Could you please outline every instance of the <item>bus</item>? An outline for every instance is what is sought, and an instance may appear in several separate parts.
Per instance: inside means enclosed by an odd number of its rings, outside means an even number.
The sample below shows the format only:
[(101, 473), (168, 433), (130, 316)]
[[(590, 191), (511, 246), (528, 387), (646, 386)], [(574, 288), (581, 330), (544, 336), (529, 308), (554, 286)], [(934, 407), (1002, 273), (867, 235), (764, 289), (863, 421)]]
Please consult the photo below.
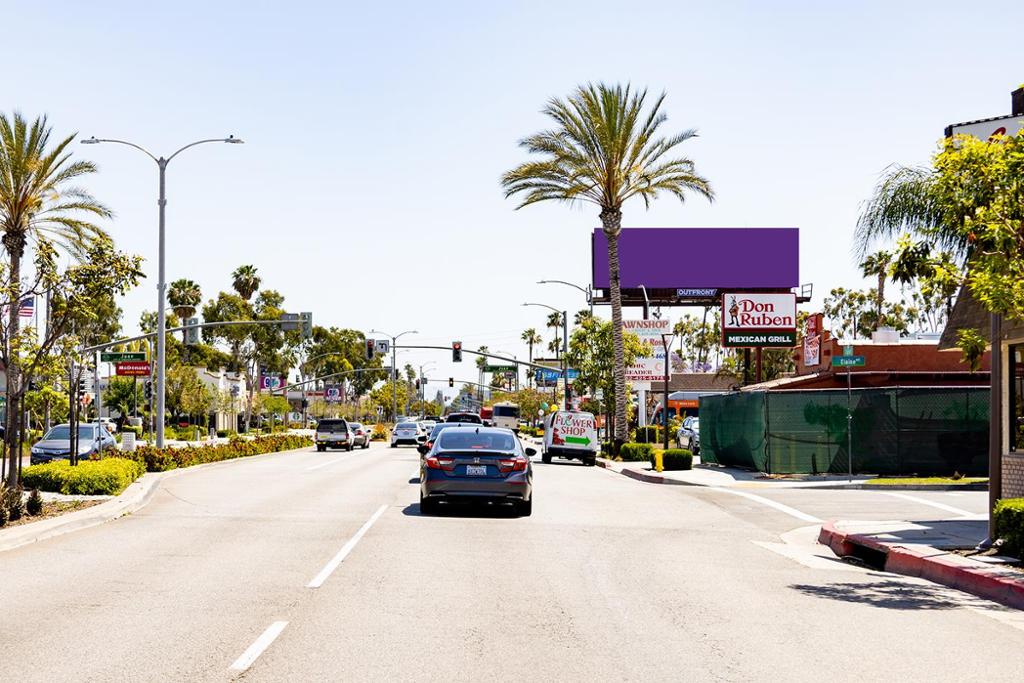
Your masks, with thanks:
[(495, 403), (492, 407), (493, 412), (491, 420), (493, 426), (511, 429), (518, 432), (519, 426), (520, 409), (517, 404), (510, 402)]

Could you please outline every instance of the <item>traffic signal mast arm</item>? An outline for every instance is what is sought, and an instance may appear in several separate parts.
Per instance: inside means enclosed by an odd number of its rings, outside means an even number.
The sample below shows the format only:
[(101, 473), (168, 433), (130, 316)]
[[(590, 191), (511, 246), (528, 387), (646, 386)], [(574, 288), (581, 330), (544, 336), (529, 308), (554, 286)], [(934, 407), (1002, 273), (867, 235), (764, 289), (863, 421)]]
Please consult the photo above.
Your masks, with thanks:
[[(186, 325), (166, 329), (167, 333), (177, 332), (195, 328), (217, 327), (247, 325), (282, 325), (295, 324), (295, 321), (277, 319), (271, 320), (227, 321), (198, 323), (194, 325)], [(82, 354), (98, 351), (118, 345), (156, 337), (158, 332), (149, 333), (102, 343), (81, 349)]]
[[(498, 355), (492, 353), (488, 353), (473, 351), (463, 348), (461, 353), (467, 353), (486, 358), (492, 358), (537, 369), (558, 370), (558, 368), (552, 368), (548, 366)], [(414, 349), (451, 351), (452, 347), (448, 346), (413, 345), (395, 345), (395, 349)]]

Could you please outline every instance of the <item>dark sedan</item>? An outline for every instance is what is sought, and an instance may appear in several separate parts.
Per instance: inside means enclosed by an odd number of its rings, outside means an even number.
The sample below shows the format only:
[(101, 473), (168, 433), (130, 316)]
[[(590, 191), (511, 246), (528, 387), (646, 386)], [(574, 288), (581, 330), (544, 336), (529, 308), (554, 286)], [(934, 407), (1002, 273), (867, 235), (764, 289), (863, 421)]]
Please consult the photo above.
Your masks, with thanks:
[(524, 449), (511, 429), (478, 427), (474, 428), (446, 429), (440, 433), (429, 452), (424, 444), (420, 450), (426, 457), (421, 461), (420, 492), (420, 509), (423, 514), (434, 514), (440, 502), (473, 501), (512, 503), (521, 517), (532, 514), (532, 486), (533, 472), (530, 458), (537, 453), (532, 447)]

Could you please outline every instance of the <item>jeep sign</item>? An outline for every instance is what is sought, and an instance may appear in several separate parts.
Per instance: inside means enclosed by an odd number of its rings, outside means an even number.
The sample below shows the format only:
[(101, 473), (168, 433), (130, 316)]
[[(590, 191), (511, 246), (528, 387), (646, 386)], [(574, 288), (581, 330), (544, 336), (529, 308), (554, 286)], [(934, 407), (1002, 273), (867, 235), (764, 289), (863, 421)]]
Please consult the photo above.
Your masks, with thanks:
[(796, 295), (792, 293), (759, 293), (727, 292), (722, 295), (722, 346), (728, 348), (759, 347), (791, 347), (796, 345)]

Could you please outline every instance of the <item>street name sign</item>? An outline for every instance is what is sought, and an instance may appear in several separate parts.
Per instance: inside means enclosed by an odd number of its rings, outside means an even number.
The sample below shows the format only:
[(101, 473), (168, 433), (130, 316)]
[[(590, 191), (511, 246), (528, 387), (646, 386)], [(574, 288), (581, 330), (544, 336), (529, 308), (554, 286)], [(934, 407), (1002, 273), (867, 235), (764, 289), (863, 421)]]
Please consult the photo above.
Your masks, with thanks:
[(833, 367), (862, 367), (866, 365), (865, 357), (862, 355), (845, 355), (843, 356), (834, 356), (832, 359), (832, 363)]
[(512, 373), (516, 372), (516, 365), (484, 365), (483, 370), (488, 373)]
[(150, 365), (148, 361), (138, 361), (130, 360), (126, 361), (117, 362), (115, 366), (116, 376), (140, 377), (150, 376)]
[(100, 357), (101, 362), (114, 363), (126, 361), (146, 361), (146, 352), (101, 352)]

